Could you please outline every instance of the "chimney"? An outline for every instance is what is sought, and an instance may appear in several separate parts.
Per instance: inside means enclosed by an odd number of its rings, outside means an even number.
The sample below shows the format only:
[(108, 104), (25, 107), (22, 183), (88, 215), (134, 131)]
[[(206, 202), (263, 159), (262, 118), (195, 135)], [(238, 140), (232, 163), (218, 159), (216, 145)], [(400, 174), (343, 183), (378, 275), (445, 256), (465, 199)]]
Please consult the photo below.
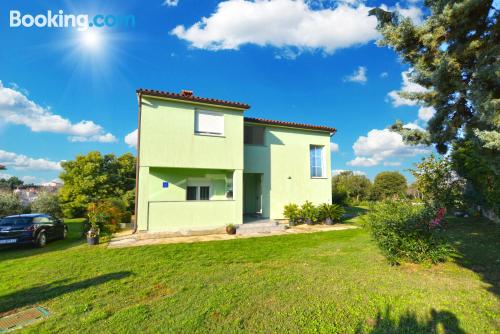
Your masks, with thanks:
[(181, 90), (181, 95), (184, 97), (192, 97), (193, 95), (193, 91), (189, 90)]

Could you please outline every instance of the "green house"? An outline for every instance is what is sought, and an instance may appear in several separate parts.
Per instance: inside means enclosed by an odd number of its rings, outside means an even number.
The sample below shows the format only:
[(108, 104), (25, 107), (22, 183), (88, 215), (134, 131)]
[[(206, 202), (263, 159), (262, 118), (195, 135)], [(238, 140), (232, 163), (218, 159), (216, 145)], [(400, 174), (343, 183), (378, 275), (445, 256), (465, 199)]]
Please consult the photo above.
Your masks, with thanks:
[(246, 104), (194, 96), (191, 91), (183, 91), (179, 94), (153, 90), (138, 89), (137, 93), (139, 103), (138, 168), (136, 206), (137, 227), (138, 231), (161, 232), (182, 232), (214, 230), (230, 224), (241, 224), (248, 219), (258, 218), (278, 220), (283, 218), (283, 207), (289, 203), (301, 204), (308, 200), (316, 204), (331, 202), (330, 138), (335, 132), (335, 128), (243, 117), (244, 112), (250, 107)]

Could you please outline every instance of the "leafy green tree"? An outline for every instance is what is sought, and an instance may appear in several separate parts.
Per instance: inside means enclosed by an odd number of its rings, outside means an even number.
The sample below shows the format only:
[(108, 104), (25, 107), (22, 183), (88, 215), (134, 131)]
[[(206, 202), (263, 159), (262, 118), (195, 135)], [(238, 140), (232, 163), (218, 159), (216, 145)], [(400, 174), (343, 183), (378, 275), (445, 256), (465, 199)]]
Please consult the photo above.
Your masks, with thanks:
[(0, 191), (0, 217), (15, 214), (19, 214), (23, 212), (23, 208), (22, 203), (18, 196), (17, 196), (10, 191)]
[(41, 213), (50, 214), (51, 216), (59, 218), (62, 217), (62, 212), (58, 194), (49, 192), (41, 192), (35, 200), (31, 204), (31, 211), (35, 213)]
[(370, 180), (366, 176), (362, 175), (356, 175), (351, 171), (344, 171), (339, 174), (332, 177), (332, 194), (341, 193), (346, 193), (348, 200), (354, 200), (358, 201), (368, 199), (372, 185)]
[(459, 207), (462, 203), (465, 186), (465, 180), (458, 176), (454, 170), (450, 158), (437, 158), (433, 155), (431, 155), (415, 165), (417, 168), (409, 170), (415, 178), (414, 185), (425, 201), (434, 207)]
[(114, 154), (109, 154), (103, 155), (99, 152), (95, 151), (87, 154), (77, 156), (75, 160), (62, 162), (63, 171), (60, 176), (64, 183), (60, 191), (60, 200), (62, 205), (64, 216), (69, 217), (85, 216), (88, 204), (110, 198), (122, 197), (124, 196), (131, 197), (126, 193), (135, 188), (135, 158), (130, 154), (125, 154), (117, 158)]
[[(410, 20), (378, 8), (370, 12), (377, 17), (379, 23), (378, 28), (384, 38), (378, 44), (393, 48), (411, 68), (409, 79), (427, 89), (416, 93), (400, 92), (401, 97), (417, 101), (422, 105), (433, 107), (436, 111), (425, 132), (403, 128), (401, 123), (394, 124), (391, 129), (400, 133), (406, 142), (414, 144), (435, 144), (439, 153), (445, 153), (452, 147), (452, 161), (456, 171), (468, 181), (470, 187), (477, 195), (477, 201), (494, 209), (500, 214), (498, 204), (491, 200), (496, 194), (494, 188), (498, 189), (500, 174), (499, 157), (500, 143), (500, 63), (497, 58), (500, 53), (500, 28), (498, 23), (499, 11), (493, 5), (493, 0), (426, 0), (425, 4), (430, 10), (430, 14), (421, 25), (416, 25)], [(482, 167), (480, 176), (474, 168), (476, 164)]]
[(400, 197), (406, 196), (407, 188), (407, 182), (405, 177), (401, 173), (394, 171), (386, 171), (380, 173), (376, 175), (372, 189), (371, 195), (372, 199), (377, 200), (381, 200), (389, 198)]
[(25, 183), (23, 181), (18, 178), (14, 176), (7, 179), (0, 179), (0, 188), (11, 190), (13, 190), (20, 186), (21, 186)]
[(451, 154), (454, 171), (455, 169), (459, 175), (465, 175), (467, 180), (465, 199), (470, 206), (478, 204), (492, 210), (497, 216), (500, 215), (500, 177), (494, 171), (500, 171), (500, 160), (499, 155), (490, 150), (477, 150), (477, 145), (470, 141), (465, 140), (456, 144)]

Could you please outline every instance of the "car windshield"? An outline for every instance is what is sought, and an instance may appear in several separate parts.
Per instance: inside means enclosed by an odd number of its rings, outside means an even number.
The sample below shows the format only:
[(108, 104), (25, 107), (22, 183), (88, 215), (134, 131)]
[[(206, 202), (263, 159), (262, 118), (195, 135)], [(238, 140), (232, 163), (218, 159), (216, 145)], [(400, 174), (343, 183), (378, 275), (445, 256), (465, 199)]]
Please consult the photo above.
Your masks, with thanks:
[(32, 218), (30, 217), (8, 217), (10, 218), (6, 218), (0, 219), (0, 227), (11, 226), (26, 226), (31, 224), (32, 222)]

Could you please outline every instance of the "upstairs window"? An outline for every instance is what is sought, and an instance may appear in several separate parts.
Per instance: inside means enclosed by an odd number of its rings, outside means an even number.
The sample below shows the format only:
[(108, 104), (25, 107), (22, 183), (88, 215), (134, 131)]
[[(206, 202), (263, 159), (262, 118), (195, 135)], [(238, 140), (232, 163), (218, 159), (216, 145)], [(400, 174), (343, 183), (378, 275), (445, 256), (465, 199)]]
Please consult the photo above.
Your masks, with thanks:
[(244, 127), (244, 144), (259, 145), (264, 145), (264, 139), (265, 127), (259, 126), (254, 126), (248, 125)]
[(196, 110), (195, 115), (195, 133), (202, 134), (214, 135), (223, 136), (224, 134), (224, 114), (220, 113), (208, 111)]
[(310, 147), (310, 174), (312, 178), (319, 177), (323, 177), (324, 175), (324, 146), (312, 145)]

